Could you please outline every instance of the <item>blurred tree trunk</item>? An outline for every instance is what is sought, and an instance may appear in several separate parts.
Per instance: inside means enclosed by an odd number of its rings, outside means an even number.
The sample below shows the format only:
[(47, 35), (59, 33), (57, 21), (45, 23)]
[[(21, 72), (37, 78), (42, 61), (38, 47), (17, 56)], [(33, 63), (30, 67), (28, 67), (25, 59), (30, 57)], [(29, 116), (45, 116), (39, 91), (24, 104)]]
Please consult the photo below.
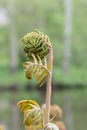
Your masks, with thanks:
[[(9, 21), (10, 19), (9, 26), (9, 32), (10, 46), (10, 70), (12, 75), (14, 75), (16, 73), (17, 69), (17, 55), (18, 57), (17, 50), (17, 39), (16, 35), (15, 22), (15, 12), (16, 14), (15, 9), (16, 11), (15, 7), (14, 3), (16, 3), (14, 1), (16, 0), (8, 0), (7, 3), (9, 14)], [(11, 119), (12, 123), (11, 121), (12, 125), (12, 130), (18, 130), (19, 128), (19, 118), (17, 109), (15, 101), (15, 99), (11, 99), (11, 109), (12, 113), (11, 117), (12, 115), (12, 121)], [(15, 91), (17, 87), (16, 83), (17, 82), (13, 83), (11, 87), (13, 88), (10, 88), (14, 91), (13, 95), (16, 95), (16, 91)]]
[(71, 37), (72, 23), (72, 8), (71, 10), (72, 6), (71, 8), (72, 4), (71, 6), (71, 0), (64, 0), (64, 4), (65, 14), (65, 23), (64, 38), (64, 51), (63, 66), (63, 72), (66, 73), (68, 72), (69, 68), (70, 61), (71, 49)]
[(74, 130), (73, 118), (72, 111), (71, 102), (69, 97), (67, 97), (69, 96), (65, 94), (64, 97), (64, 110), (66, 122), (66, 126), (67, 130)]
[(17, 41), (16, 33), (15, 26), (15, 13), (14, 0), (8, 0), (8, 4), (7, 2), (8, 6), (9, 14), (10, 19), (9, 17), (10, 21), (9, 26), (9, 33), (10, 37), (9, 35), (10, 39), (10, 67), (11, 73), (15, 73), (17, 69), (17, 43), (16, 45)]
[[(71, 49), (71, 37), (72, 23), (72, 7), (71, 0), (64, 0), (64, 4), (65, 14), (65, 23), (64, 38), (64, 51), (63, 66), (63, 72), (65, 76), (68, 72), (69, 70), (70, 61)], [(69, 97), (67, 97), (69, 96), (65, 94), (64, 97), (64, 109), (65, 113), (66, 123), (67, 130), (73, 130), (73, 119), (71, 106)]]
[[(16, 103), (15, 99), (12, 99), (11, 102), (11, 118), (12, 118), (11, 122), (11, 126), (12, 128), (10, 129), (15, 130), (19, 130), (20, 126), (19, 128), (19, 115)], [(14, 94), (14, 93), (13, 92), (13, 94)]]

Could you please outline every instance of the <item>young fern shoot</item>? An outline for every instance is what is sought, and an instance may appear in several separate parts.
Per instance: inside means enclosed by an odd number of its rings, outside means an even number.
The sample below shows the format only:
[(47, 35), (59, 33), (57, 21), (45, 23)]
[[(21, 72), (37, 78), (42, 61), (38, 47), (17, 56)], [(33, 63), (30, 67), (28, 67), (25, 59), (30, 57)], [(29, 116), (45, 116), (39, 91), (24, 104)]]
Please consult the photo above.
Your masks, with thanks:
[[(23, 45), (23, 50), (26, 55), (26, 57), (30, 60), (28, 61), (23, 63), (25, 75), (28, 80), (31, 80), (33, 74), (36, 79), (36, 80), (41, 87), (45, 82), (47, 82), (46, 93), (46, 110), (45, 115), (44, 117), (43, 114), (41, 110), (41, 109), (36, 101), (32, 100), (23, 100), (18, 102), (18, 104), (17, 104), (19, 109), (24, 112), (24, 123), (25, 125), (30, 127), (31, 126), (36, 130), (40, 129), (49, 130), (49, 129), (58, 130), (58, 128), (55, 124), (51, 123), (49, 123), (50, 110), (51, 94), (51, 80), (52, 76), (53, 58), (53, 51), (51, 43), (49, 37), (45, 34), (44, 34), (38, 30), (35, 29), (34, 31), (27, 34), (20, 40), (20, 44), (21, 42)], [(47, 53), (48, 55), (48, 60), (47, 57)], [(45, 117), (45, 120), (44, 118)]]

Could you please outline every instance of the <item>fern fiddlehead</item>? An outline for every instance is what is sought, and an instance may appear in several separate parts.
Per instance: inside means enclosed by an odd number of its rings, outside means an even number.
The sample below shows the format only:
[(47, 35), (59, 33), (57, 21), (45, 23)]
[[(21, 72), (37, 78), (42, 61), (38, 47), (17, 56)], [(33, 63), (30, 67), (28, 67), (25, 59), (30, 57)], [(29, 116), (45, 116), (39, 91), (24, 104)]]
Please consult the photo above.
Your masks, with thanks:
[[(48, 75), (50, 75), (51, 74), (50, 69), (51, 68), (53, 67), (47, 63), (46, 58), (45, 56), (47, 55), (52, 47), (51, 44), (49, 37), (45, 34), (44, 34), (38, 30), (36, 30), (34, 31), (29, 33), (24, 36), (24, 37), (19, 41), (23, 43), (23, 49), (28, 59), (29, 57), (30, 61), (29, 62), (25, 62), (23, 65), (25, 69), (25, 74), (26, 78), (30, 80), (31, 78), (32, 80), (32, 75), (35, 75), (33, 76), (37, 79), (36, 80), (39, 84), (41, 86), (44, 84), (47, 79)], [(44, 57), (44, 64), (42, 64), (42, 60)]]
[(33, 31), (35, 32), (31, 32), (25, 35), (25, 36), (19, 41), (23, 43), (23, 49), (27, 57), (31, 59), (32, 58), (32, 54), (31, 56), (32, 52), (36, 57), (38, 55), (41, 59), (45, 57), (49, 52), (49, 51), (51, 48), (51, 43), (49, 37), (38, 30)]

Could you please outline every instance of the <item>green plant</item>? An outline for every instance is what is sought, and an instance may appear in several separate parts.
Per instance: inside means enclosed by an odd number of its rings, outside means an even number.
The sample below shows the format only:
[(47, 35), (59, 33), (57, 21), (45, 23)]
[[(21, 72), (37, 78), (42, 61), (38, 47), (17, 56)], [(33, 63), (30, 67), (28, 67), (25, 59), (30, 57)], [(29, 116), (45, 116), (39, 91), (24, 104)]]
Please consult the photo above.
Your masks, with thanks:
[[(32, 100), (23, 100), (18, 102), (18, 104), (17, 104), (19, 109), (24, 112), (24, 125), (29, 127), (29, 129), (42, 129), (47, 130), (51, 129), (56, 130), (60, 129), (53, 123), (50, 123), (50, 111), (51, 93), (51, 80), (52, 76), (53, 58), (53, 50), (49, 37), (38, 30), (33, 31), (35, 32), (31, 32), (25, 35), (25, 36), (19, 41), (23, 43), (23, 51), (25, 52), (26, 56), (26, 57), (30, 60), (24, 63), (23, 64), (26, 78), (30, 80), (30, 79), (32, 79), (33, 74), (40, 86), (41, 86), (46, 82), (47, 82), (46, 93), (46, 110), (44, 113), (43, 111), (40, 107), (36, 101)], [(48, 58), (47, 56), (48, 53)]]

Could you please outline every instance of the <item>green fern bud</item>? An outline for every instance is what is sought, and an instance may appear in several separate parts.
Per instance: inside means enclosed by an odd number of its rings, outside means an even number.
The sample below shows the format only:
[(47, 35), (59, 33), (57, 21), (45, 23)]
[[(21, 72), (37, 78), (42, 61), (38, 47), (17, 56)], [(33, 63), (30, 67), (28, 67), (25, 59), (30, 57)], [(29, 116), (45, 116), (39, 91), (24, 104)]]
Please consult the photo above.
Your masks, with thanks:
[(51, 43), (49, 37), (38, 30), (34, 30), (36, 31), (28, 33), (19, 41), (23, 43), (23, 49), (28, 58), (32, 59), (32, 52), (36, 57), (38, 55), (41, 59), (45, 57), (49, 52), (49, 51), (51, 48)]

